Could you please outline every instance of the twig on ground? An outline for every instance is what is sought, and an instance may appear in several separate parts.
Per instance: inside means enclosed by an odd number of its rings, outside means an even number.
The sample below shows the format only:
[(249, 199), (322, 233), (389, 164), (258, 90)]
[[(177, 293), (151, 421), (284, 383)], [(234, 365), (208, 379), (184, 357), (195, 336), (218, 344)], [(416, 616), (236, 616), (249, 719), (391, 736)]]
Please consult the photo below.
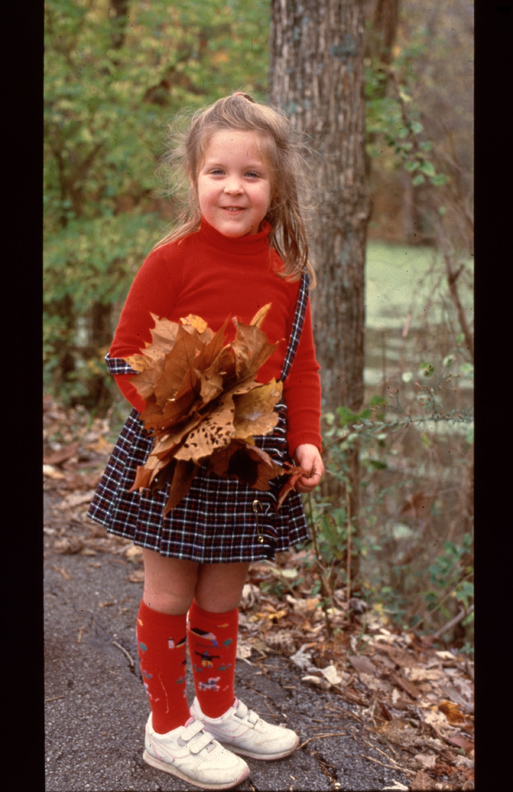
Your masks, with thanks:
[[(370, 747), (377, 751), (392, 762), (397, 765), (398, 769), (400, 767), (394, 758), (388, 756), (385, 752), (380, 749), (375, 745), (363, 737), (362, 736), (363, 741), (367, 743)], [(392, 749), (393, 750), (392, 746), (390, 746)]]
[(309, 738), (299, 746), (298, 750), (301, 749), (313, 740), (328, 738), (333, 737), (343, 736), (347, 736), (347, 732), (338, 732), (334, 733), (326, 733), (318, 735), (313, 736)]
[(390, 769), (399, 770), (404, 773), (415, 776), (417, 774), (409, 769), (400, 767), (398, 764), (390, 765), (392, 764), (386, 764), (370, 756), (362, 754), (365, 758), (382, 766)]
[(123, 652), (123, 653), (127, 658), (129, 662), (131, 667), (134, 668), (135, 666), (135, 662), (129, 653), (125, 648), (115, 641), (111, 643)]
[(349, 488), (346, 488), (346, 499), (347, 521), (347, 555), (346, 574), (347, 578), (346, 593), (346, 600), (348, 604), (351, 597), (351, 555), (352, 551), (351, 544), (351, 508)]
[(459, 613), (448, 622), (444, 626), (434, 633), (427, 637), (432, 639), (436, 639), (456, 625), (464, 619), (464, 618), (472, 613), (474, 609), (474, 605), (471, 605), (468, 610), (464, 608), (461, 609)]
[[(350, 710), (340, 709), (327, 706), (326, 705), (325, 709), (336, 714), (343, 716), (350, 716), (357, 720), (362, 724), (368, 728), (364, 721), (359, 716), (355, 714)], [(335, 692), (341, 692), (335, 688)]]

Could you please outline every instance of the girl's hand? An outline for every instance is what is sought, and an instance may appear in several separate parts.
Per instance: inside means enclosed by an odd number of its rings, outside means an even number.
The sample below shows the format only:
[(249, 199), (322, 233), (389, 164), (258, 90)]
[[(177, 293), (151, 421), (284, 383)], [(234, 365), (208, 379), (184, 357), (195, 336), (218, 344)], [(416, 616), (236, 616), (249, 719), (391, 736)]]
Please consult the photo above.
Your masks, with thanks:
[(296, 483), (295, 488), (298, 492), (308, 493), (318, 486), (324, 474), (324, 465), (318, 448), (312, 444), (300, 444), (297, 448), (294, 454), (295, 462), (307, 471), (308, 475), (301, 476)]

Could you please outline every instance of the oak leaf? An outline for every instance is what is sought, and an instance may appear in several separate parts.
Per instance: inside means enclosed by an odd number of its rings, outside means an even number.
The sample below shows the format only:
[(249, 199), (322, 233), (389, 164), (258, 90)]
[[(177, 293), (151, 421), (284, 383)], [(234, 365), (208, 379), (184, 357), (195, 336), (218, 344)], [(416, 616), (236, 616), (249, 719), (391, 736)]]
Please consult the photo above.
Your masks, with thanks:
[(174, 469), (174, 473), (172, 477), (169, 495), (164, 511), (164, 514), (173, 509), (188, 492), (190, 488), (193, 479), (198, 471), (198, 467), (191, 461), (178, 460)]

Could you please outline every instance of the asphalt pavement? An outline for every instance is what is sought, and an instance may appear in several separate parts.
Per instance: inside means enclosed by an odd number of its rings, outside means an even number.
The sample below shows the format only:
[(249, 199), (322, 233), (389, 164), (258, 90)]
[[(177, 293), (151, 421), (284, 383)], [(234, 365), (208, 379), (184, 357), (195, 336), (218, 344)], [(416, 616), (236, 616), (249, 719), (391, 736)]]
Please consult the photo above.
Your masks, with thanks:
[[(63, 555), (49, 553), (44, 563), (44, 628), (45, 792), (82, 792), (166, 790), (190, 790), (194, 788), (168, 774), (150, 767), (142, 760), (144, 729), (149, 711), (138, 665), (135, 632), (136, 616), (142, 592), (142, 582), (131, 582), (134, 568), (126, 560), (107, 553), (88, 556), (79, 553)], [(237, 789), (257, 791), (374, 790), (407, 788), (408, 777), (387, 765), (378, 743), (347, 702), (328, 690), (317, 689), (302, 681), (302, 672), (283, 655), (261, 655), (238, 661), (236, 677), (236, 695), (268, 721), (286, 724), (300, 735), (300, 747), (291, 757), (272, 763), (247, 759), (252, 774)]]

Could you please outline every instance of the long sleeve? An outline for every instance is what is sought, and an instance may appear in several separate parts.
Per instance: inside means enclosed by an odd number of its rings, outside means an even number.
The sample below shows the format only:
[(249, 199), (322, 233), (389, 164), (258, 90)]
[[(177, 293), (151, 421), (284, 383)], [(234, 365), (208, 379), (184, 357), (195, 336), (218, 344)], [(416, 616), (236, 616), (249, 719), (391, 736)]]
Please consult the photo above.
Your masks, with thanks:
[(298, 445), (305, 443), (313, 444), (321, 450), (322, 446), (322, 441), (319, 428), (321, 408), (321, 390), (319, 374), (320, 367), (315, 356), (315, 352), (310, 301), (307, 306), (301, 337), (293, 364), (284, 384), (284, 396), (288, 409), (288, 439), (289, 453), (293, 454)]
[[(298, 284), (286, 281), (276, 275), (276, 254), (270, 255), (266, 232), (238, 239), (226, 239), (204, 222), (200, 231), (177, 242), (173, 242), (153, 250), (146, 259), (135, 278), (125, 302), (110, 350), (110, 358), (126, 358), (142, 350), (152, 339), (153, 315), (177, 322), (191, 313), (201, 316), (215, 332), (226, 320), (235, 317), (244, 322), (249, 322), (259, 309), (268, 303), (272, 305), (262, 328), (272, 343), (279, 342), (277, 349), (260, 370), (257, 378), (263, 383), (280, 376), (298, 293)], [(301, 338), (292, 367), (284, 385), (284, 397), (288, 407), (289, 435), (289, 450), (292, 454), (299, 443), (312, 443), (320, 447), (320, 384), (313, 340), (311, 314), (308, 306)], [(134, 375), (114, 375), (119, 388), (130, 403), (141, 413), (145, 404), (130, 380)], [(230, 322), (227, 329), (227, 340), (231, 340), (236, 330)]]
[[(179, 270), (173, 266), (173, 258), (166, 249), (161, 248), (150, 253), (134, 279), (121, 314), (110, 350), (110, 357), (115, 358), (126, 358), (141, 351), (151, 340), (151, 313), (160, 317), (168, 316), (172, 311), (176, 295), (180, 289)], [(135, 376), (131, 374), (117, 374), (114, 379), (126, 399), (141, 413), (146, 404), (130, 380)]]

